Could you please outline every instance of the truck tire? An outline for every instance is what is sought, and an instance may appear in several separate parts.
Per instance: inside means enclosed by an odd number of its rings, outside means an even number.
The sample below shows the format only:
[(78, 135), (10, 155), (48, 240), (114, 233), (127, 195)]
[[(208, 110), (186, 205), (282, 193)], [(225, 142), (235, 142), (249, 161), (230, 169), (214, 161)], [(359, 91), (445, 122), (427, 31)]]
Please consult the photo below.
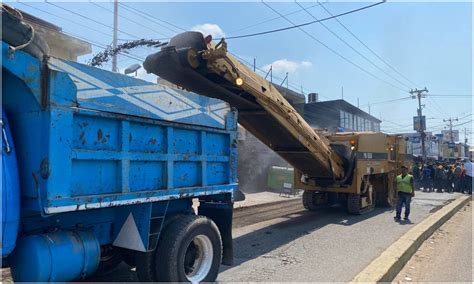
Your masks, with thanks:
[(164, 228), (155, 251), (148, 253), (141, 253), (137, 260), (137, 273), (140, 281), (169, 282), (212, 282), (216, 280), (222, 258), (222, 241), (218, 228), (212, 220), (204, 216), (184, 215), (174, 221)]
[(349, 214), (359, 215), (367, 213), (373, 210), (375, 207), (376, 194), (374, 189), (372, 193), (372, 201), (373, 199), (372, 205), (370, 205), (364, 208), (362, 208), (361, 195), (357, 194), (348, 194), (347, 197), (347, 210)]
[(357, 215), (361, 214), (361, 196), (358, 194), (348, 194), (347, 197), (347, 209), (348, 213)]
[(323, 192), (309, 191), (305, 191), (304, 190), (302, 199), (304, 208), (310, 211), (314, 211), (318, 209), (322, 208), (328, 204), (328, 198), (327, 193)]
[(132, 267), (136, 267), (136, 254), (137, 252), (132, 250), (124, 249), (123, 250), (123, 261), (128, 265)]
[(117, 267), (123, 260), (123, 252), (120, 248), (114, 247), (112, 245), (109, 245), (101, 247), (101, 252), (99, 265), (95, 273), (98, 274), (107, 274), (113, 271), (113, 269)]
[(155, 282), (157, 281), (155, 275), (154, 267), (155, 265), (154, 260), (155, 256), (154, 255), (156, 251), (155, 249), (155, 251), (147, 252), (136, 252), (135, 255), (135, 259), (137, 276), (140, 282)]
[(385, 174), (379, 179), (381, 179), (381, 183), (379, 185), (380, 188), (377, 188), (376, 201), (376, 206), (383, 207), (391, 207), (391, 205), (389, 201), (390, 196), (389, 195), (389, 189), (388, 178)]

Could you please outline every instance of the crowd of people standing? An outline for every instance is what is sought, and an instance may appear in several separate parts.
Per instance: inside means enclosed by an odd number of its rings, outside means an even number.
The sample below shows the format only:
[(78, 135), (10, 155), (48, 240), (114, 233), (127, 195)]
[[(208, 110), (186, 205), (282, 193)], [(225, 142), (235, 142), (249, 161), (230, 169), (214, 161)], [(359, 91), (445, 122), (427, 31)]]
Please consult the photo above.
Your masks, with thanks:
[(460, 161), (452, 162), (444, 161), (424, 162), (426, 163), (417, 162), (413, 165), (412, 170), (415, 190), (421, 190), (427, 192), (456, 192), (472, 194), (472, 187), (473, 171), (472, 162), (468, 160)]

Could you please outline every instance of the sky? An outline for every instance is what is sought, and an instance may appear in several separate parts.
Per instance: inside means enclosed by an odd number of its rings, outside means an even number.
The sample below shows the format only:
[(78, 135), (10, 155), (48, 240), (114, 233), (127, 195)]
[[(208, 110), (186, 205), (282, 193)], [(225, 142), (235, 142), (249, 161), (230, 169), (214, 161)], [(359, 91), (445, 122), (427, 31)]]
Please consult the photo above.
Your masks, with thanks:
[[(428, 96), (422, 99), (423, 111), (427, 119), (427, 131), (438, 133), (447, 126), (443, 119), (458, 118), (453, 124), (461, 133), (460, 138), (464, 141), (464, 128), (468, 128), (469, 143), (473, 142), (472, 127), (472, 16), (473, 8), (471, 2), (409, 2), (391, 1), (365, 10), (338, 17), (339, 23), (333, 19), (303, 27), (259, 36), (228, 40), (228, 51), (251, 64), (255, 59), (261, 75), (273, 65), (273, 83), (280, 84), (288, 71), (289, 88), (305, 93), (318, 92), (321, 100), (344, 99), (368, 112), (381, 120), (382, 132), (412, 132), (412, 121), (417, 109), (417, 101), (408, 97), (410, 88), (428, 88)], [(328, 17), (328, 13), (337, 14), (359, 8), (376, 2), (305, 1), (297, 2), (198, 2), (145, 2), (119, 1), (119, 43), (136, 38), (167, 39), (183, 30), (197, 30), (217, 38), (253, 33), (287, 27)], [(10, 5), (58, 25), (66, 32), (104, 47), (112, 43), (113, 5), (112, 1), (57, 2), (5, 1)], [(135, 57), (142, 58), (158, 50), (150, 48), (140, 48), (129, 52)], [(119, 55), (118, 64), (120, 70), (140, 61)], [(102, 48), (93, 45), (93, 54), (80, 57), (79, 62), (85, 63)], [(141, 70), (137, 73), (140, 78), (153, 81), (156, 77)], [(111, 69), (110, 62), (101, 68)]]

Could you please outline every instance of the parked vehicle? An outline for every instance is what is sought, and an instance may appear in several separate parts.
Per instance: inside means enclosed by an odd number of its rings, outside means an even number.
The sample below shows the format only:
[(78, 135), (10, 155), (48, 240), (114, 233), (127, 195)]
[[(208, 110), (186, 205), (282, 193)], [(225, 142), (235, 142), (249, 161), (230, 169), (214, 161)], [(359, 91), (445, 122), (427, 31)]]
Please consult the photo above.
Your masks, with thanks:
[[(97, 270), (113, 267), (123, 260), (135, 267), (140, 281), (215, 281), (221, 264), (231, 264), (233, 257), (231, 228), (234, 192), (237, 188), (236, 176), (237, 162), (237, 115), (222, 101), (162, 86), (127, 76), (51, 57), (39, 58), (25, 51), (12, 49), (10, 42), (2, 41), (2, 205), (2, 262), (10, 267), (14, 281), (68, 281), (89, 276)], [(200, 205), (193, 210), (193, 200)]]

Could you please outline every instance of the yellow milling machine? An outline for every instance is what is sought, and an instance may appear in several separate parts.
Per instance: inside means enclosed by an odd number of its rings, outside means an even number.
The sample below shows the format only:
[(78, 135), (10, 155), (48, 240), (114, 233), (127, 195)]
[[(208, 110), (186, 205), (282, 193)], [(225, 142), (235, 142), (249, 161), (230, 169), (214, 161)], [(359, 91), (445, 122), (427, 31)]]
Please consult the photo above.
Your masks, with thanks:
[(148, 56), (143, 64), (148, 73), (153, 73), (178, 86), (201, 95), (220, 99), (226, 101), (239, 112), (239, 123), (260, 140), (286, 160), (295, 168), (294, 187), (303, 190), (303, 203), (306, 209), (314, 210), (320, 207), (338, 203), (346, 205), (349, 213), (358, 214), (368, 212), (377, 205), (393, 205), (395, 198), (395, 178), (405, 158), (406, 146), (405, 140), (401, 137), (374, 132), (337, 133), (332, 135), (324, 135), (314, 130), (283, 96), (278, 87), (269, 82), (241, 63), (227, 51), (227, 43), (223, 38), (215, 45), (210, 36), (204, 37), (200, 32), (184, 32), (173, 37), (168, 44), (158, 52)]

